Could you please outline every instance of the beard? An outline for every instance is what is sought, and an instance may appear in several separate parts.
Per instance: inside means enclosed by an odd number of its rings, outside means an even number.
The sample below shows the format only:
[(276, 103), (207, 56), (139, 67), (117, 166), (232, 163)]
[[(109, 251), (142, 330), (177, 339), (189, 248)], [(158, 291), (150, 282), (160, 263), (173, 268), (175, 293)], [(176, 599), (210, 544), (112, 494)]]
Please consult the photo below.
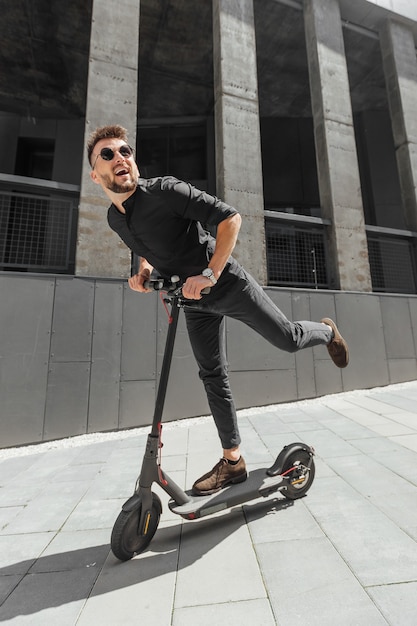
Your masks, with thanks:
[(119, 183), (108, 176), (103, 176), (103, 181), (107, 189), (109, 189), (111, 192), (119, 194), (128, 193), (135, 190), (137, 186), (138, 182), (138, 176), (135, 181), (132, 176), (129, 180)]
[(107, 186), (108, 189), (114, 193), (124, 193), (128, 192), (133, 191), (136, 189), (137, 185), (137, 181), (126, 181), (126, 182), (122, 184), (118, 184), (117, 182), (110, 182)]

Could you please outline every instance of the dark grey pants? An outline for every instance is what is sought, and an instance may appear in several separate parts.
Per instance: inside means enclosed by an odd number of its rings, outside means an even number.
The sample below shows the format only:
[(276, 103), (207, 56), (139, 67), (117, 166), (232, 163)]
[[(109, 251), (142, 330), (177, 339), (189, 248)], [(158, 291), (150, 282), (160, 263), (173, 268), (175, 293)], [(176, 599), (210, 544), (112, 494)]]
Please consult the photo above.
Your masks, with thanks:
[(223, 448), (228, 449), (241, 444), (235, 408), (229, 382), (226, 349), (224, 317), (230, 317), (241, 321), (253, 329), (273, 345), (287, 352), (293, 352), (308, 347), (328, 344), (333, 334), (324, 324), (308, 321), (290, 322), (258, 284), (237, 262), (233, 261), (226, 268), (216, 286), (198, 302), (187, 305), (185, 309), (187, 328), (193, 352), (198, 364), (200, 377), (204, 384), (209, 404)]

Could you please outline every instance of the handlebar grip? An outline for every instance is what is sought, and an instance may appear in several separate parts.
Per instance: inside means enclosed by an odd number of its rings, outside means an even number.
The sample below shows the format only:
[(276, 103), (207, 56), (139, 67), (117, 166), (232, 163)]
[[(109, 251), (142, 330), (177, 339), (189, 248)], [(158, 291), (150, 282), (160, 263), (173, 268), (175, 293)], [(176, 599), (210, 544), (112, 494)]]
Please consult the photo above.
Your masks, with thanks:
[(150, 279), (146, 281), (144, 281), (143, 286), (147, 289), (160, 290), (164, 288), (164, 280), (162, 279)]

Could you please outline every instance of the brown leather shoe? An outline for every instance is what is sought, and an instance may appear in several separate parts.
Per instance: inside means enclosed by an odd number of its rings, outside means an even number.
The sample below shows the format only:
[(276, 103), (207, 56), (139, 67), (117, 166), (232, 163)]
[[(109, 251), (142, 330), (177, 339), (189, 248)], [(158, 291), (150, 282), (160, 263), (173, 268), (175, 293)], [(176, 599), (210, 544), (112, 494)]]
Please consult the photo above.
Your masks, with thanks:
[(245, 481), (247, 477), (247, 474), (245, 462), (242, 455), (236, 465), (230, 464), (224, 457), (214, 466), (212, 470), (205, 474), (194, 483), (192, 490), (193, 495), (201, 496), (210, 495), (219, 491), (224, 487), (230, 484), (237, 484)]
[(344, 368), (348, 365), (349, 361), (349, 352), (348, 347), (346, 342), (341, 335), (335, 323), (329, 318), (323, 318), (320, 322), (326, 324), (332, 328), (334, 335), (331, 341), (327, 346), (329, 354), (336, 366), (340, 368)]

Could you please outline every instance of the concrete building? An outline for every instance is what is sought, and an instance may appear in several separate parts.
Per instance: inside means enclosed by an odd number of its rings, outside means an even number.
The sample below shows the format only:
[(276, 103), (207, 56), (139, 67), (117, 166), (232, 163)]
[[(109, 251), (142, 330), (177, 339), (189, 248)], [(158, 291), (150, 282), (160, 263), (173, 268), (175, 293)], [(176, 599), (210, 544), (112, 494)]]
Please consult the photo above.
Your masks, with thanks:
[[(116, 4), (101, 0), (71, 2), (39, 0), (35, 3), (16, 2), (5, 9), (0, 32), (2, 67), (0, 77), (0, 227), (0, 376), (2, 446), (149, 423), (161, 357), (165, 324), (155, 298), (129, 293), (125, 281), (136, 261), (106, 225), (107, 202), (90, 179), (84, 144), (89, 131), (105, 123), (119, 123), (128, 128), (143, 177), (171, 173), (215, 194), (238, 208), (244, 218), (236, 255), (292, 319), (318, 319), (325, 314), (337, 318), (351, 344), (352, 362), (345, 372), (335, 371), (324, 350), (315, 349), (295, 355), (279, 354), (251, 332), (231, 322), (227, 328), (232, 381), (238, 406), (261, 405), (414, 379), (417, 372), (417, 318), (415, 244), (417, 233), (417, 59), (417, 4), (412, 0), (122, 0)], [(168, 398), (167, 419), (209, 412), (196, 373), (185, 331), (181, 328)], [(182, 388), (186, 384), (194, 390), (186, 405)]]

